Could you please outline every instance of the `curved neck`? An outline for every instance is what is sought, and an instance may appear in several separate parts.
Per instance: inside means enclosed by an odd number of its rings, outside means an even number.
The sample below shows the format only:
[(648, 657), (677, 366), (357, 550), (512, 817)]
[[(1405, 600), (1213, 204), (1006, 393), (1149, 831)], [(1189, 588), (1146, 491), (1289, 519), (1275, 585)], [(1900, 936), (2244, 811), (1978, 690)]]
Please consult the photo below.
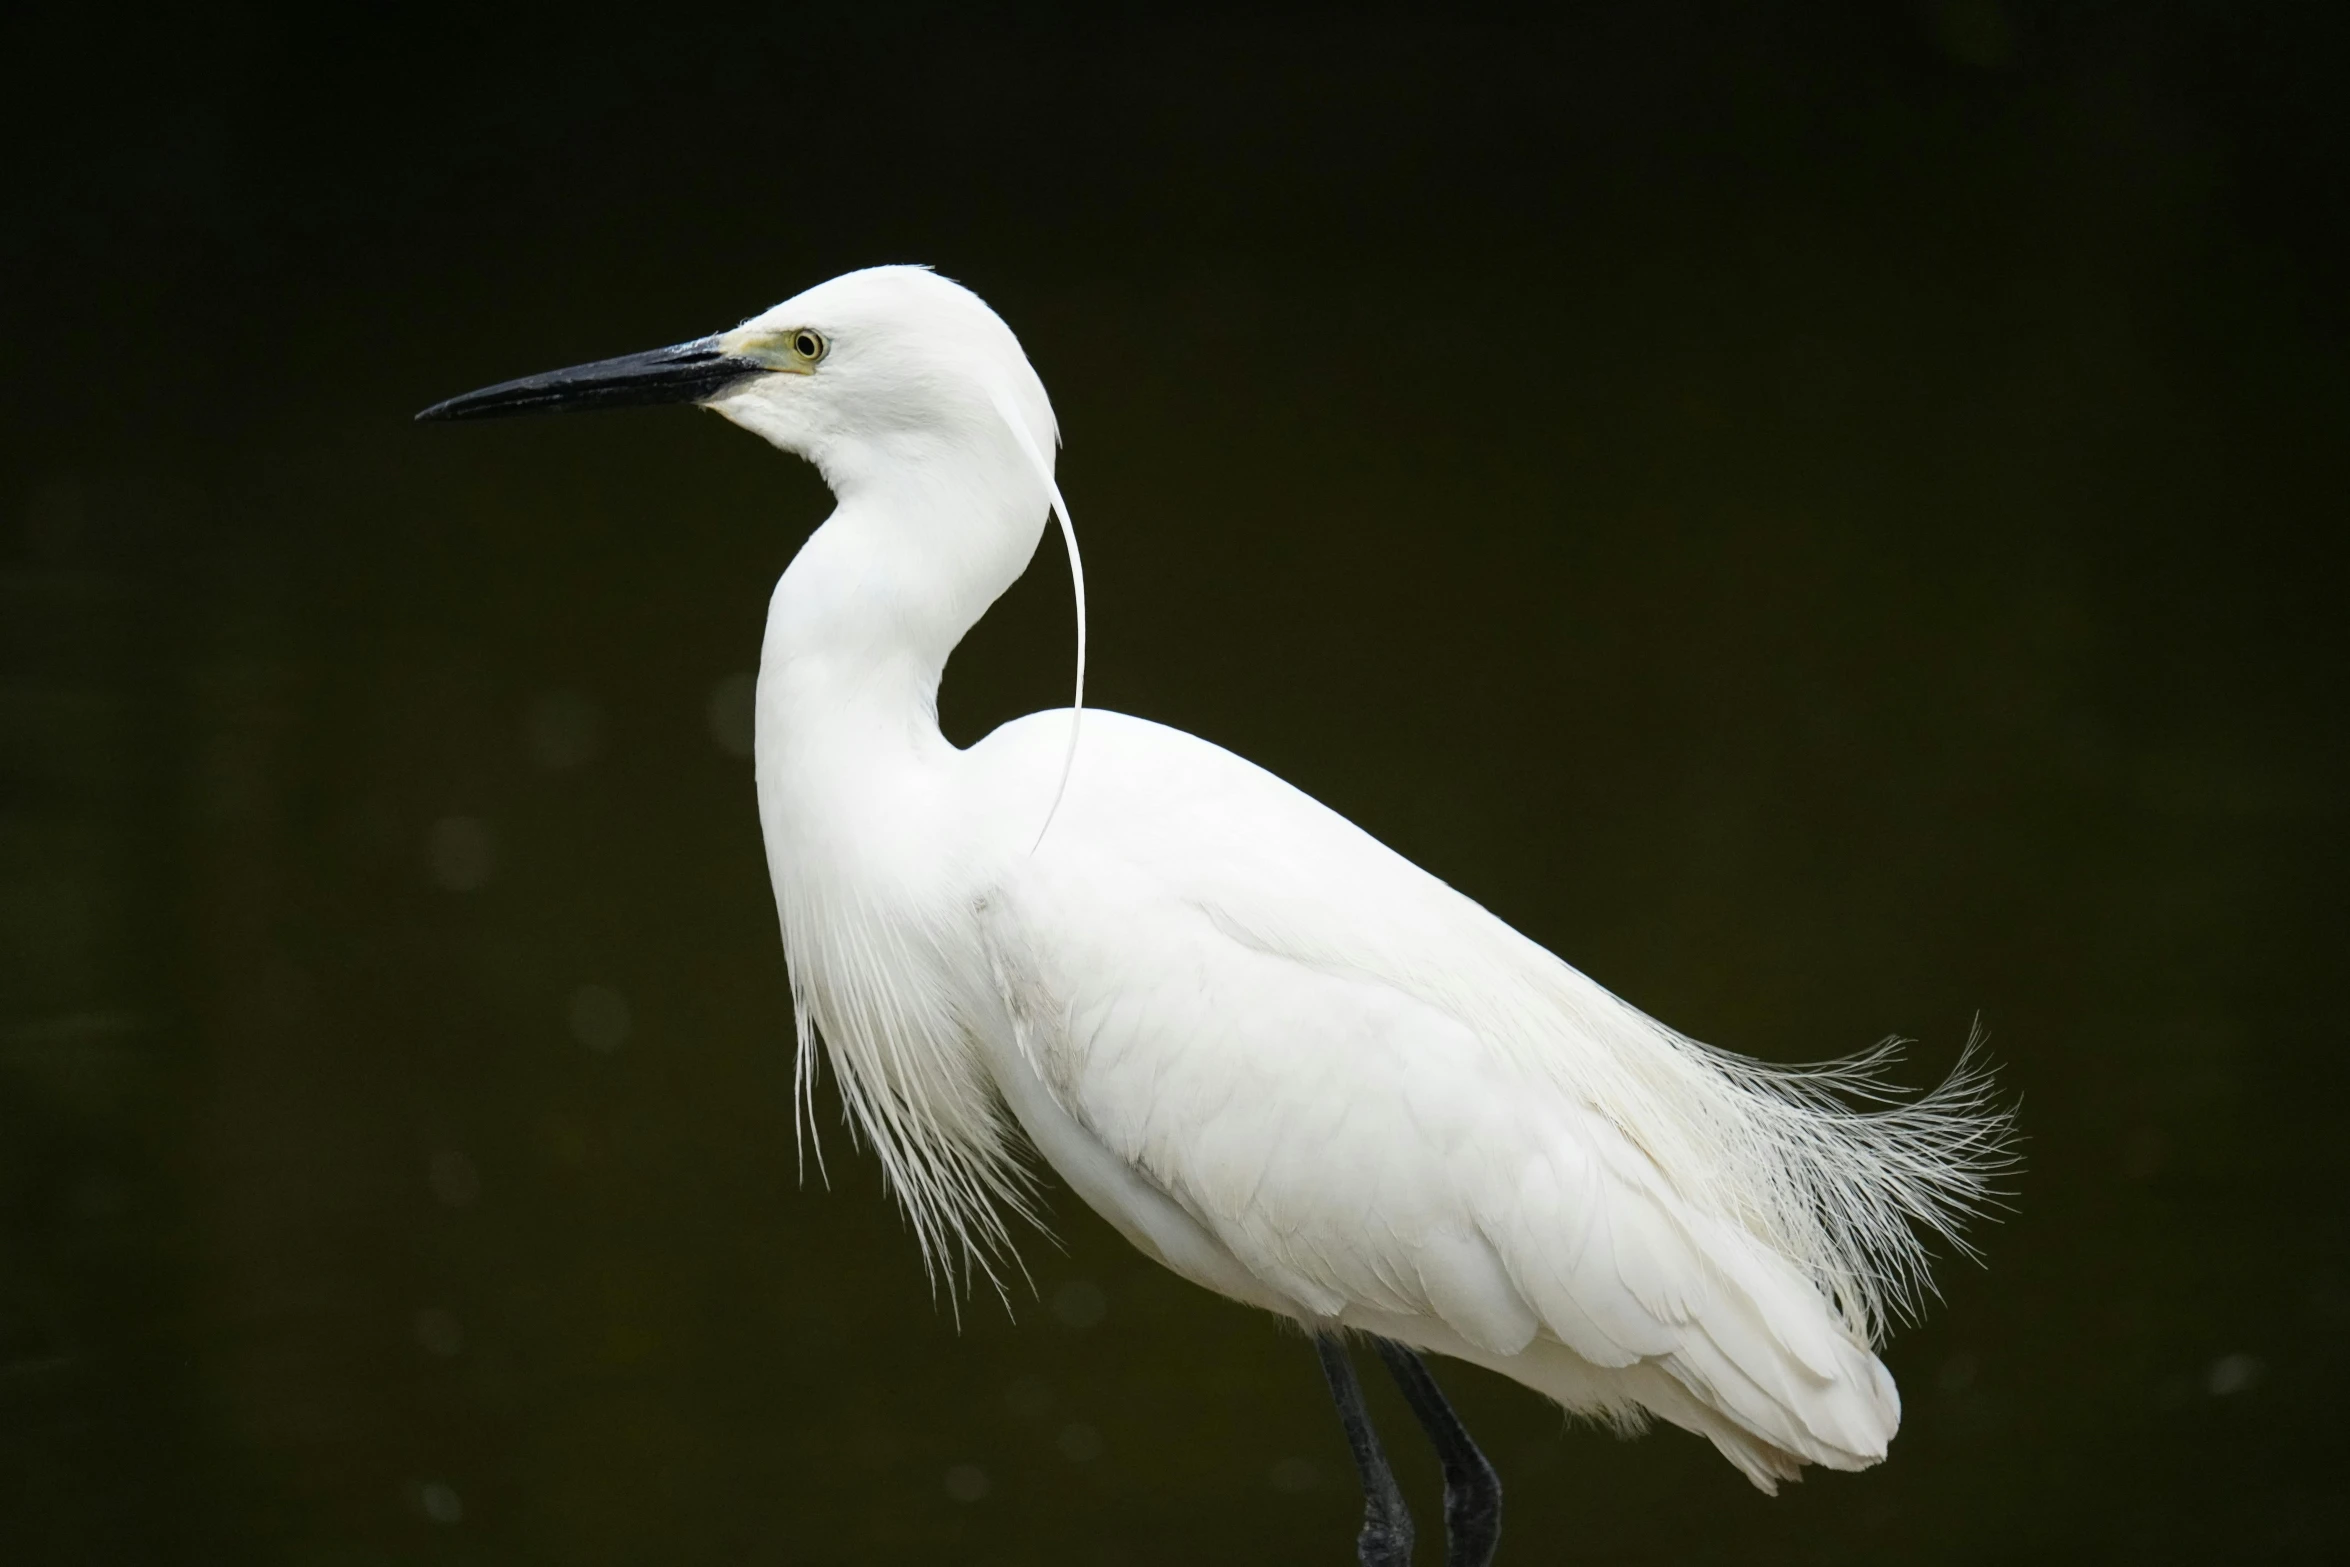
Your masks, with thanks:
[(809, 538), (780, 580), (771, 606), (762, 659), (761, 728), (772, 713), (782, 745), (827, 744), (843, 719), (864, 731), (873, 722), (922, 744), (937, 740), (936, 694), (946, 660), (968, 630), (1027, 567), (1049, 516), (1044, 485), (1008, 433), (997, 428), (987, 440), (908, 432), (813, 454), (839, 504), (830, 518)]

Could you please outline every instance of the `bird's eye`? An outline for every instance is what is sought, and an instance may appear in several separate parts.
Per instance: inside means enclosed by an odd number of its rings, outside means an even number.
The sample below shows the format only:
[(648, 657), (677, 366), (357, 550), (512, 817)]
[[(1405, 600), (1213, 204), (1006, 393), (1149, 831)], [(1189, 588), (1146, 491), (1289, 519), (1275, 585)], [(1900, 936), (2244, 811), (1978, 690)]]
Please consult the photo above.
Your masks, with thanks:
[(794, 332), (790, 340), (791, 348), (796, 357), (809, 364), (814, 364), (823, 358), (828, 349), (828, 343), (823, 335), (811, 329), (802, 328)]

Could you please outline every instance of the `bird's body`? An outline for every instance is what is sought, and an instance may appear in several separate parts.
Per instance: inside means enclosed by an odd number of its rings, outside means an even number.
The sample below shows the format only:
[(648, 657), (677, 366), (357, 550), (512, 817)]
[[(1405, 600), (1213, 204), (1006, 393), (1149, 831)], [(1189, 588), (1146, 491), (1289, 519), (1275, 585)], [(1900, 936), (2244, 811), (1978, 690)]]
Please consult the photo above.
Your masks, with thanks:
[(761, 657), (755, 749), (760, 815), (793, 982), (805, 1090), (821, 1052), (933, 1259), (967, 1267), (1009, 1244), (1002, 1215), (1029, 1207), (1024, 1144), (1138, 1247), (1189, 1280), (1327, 1335), (1351, 1329), (1488, 1366), (1575, 1409), (1632, 1425), (1651, 1413), (1704, 1435), (1764, 1490), (1810, 1463), (1857, 1470), (1885, 1456), (1900, 1403), (1870, 1340), (1919, 1274), (1913, 1220), (1947, 1232), (1994, 1163), (2000, 1127), (1964, 1074), (1928, 1099), (1862, 1114), (1831, 1090), (1870, 1091), (1866, 1061), (1795, 1074), (1710, 1050), (1663, 1028), (1321, 804), (1207, 740), (1095, 710), (1031, 715), (959, 750), (939, 733), (935, 699), (948, 654), (1032, 557), (1053, 506), (1051, 404), (1009, 330), (968, 292), (919, 268), (882, 268), (833, 280), (718, 338), (473, 395), (484, 412), (539, 405), (561, 376), (588, 377), (599, 396), (656, 371), (728, 417), (817, 463), (839, 501), (776, 587)]
[[(1139, 1248), (1195, 1283), (1318, 1329), (1346, 1326), (1491, 1367), (1580, 1411), (1636, 1419), (1643, 1408), (1703, 1434), (1766, 1488), (1806, 1461), (1857, 1469), (1883, 1457), (1899, 1408), (1887, 1373), (1802, 1274), (1741, 1226), (1704, 1212), (1575, 1083), (1612, 1075), (1617, 1063), (1543, 1060), (1543, 1047), (1648, 1048), (1669, 1071), (1677, 1041), (1490, 914), (1276, 777), (1190, 734), (1097, 711), (1086, 717), (1079, 768), (1043, 842), (1030, 849), (1062, 761), (1066, 713), (1009, 724), (966, 752), (941, 750), (924, 785), (882, 790), (853, 808), (886, 804), (927, 879), (857, 873), (860, 885), (903, 888), (904, 907), (861, 901), (866, 931), (792, 946), (802, 1010), (827, 1041), (871, 1039), (871, 1058), (834, 1058), (911, 1109), (932, 1097), (958, 1107), (984, 1081), (1057, 1174)], [(965, 1128), (966, 1147), (892, 1151), (892, 1166), (936, 1161), (936, 1190), (982, 1191), (1013, 1130), (931, 1110), (911, 1123)], [(906, 818), (926, 806), (942, 811), (935, 837)]]

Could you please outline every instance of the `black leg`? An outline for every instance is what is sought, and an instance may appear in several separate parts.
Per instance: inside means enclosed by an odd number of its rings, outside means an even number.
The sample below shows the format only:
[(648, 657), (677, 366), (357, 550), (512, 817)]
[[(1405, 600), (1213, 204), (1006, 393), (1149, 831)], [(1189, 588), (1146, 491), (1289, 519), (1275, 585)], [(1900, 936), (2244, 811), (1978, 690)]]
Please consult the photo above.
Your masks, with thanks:
[(1333, 1336), (1317, 1335), (1316, 1345), (1346, 1436), (1361, 1475), (1365, 1498), (1364, 1522), (1358, 1540), (1358, 1555), (1363, 1567), (1409, 1567), (1413, 1544), (1413, 1525), (1370, 1420), (1361, 1389), (1344, 1346)]
[(1448, 1547), (1446, 1567), (1489, 1567), (1500, 1533), (1501, 1487), (1496, 1473), (1459, 1420), (1419, 1355), (1402, 1345), (1377, 1338), (1377, 1349), (1436, 1449), (1442, 1465)]

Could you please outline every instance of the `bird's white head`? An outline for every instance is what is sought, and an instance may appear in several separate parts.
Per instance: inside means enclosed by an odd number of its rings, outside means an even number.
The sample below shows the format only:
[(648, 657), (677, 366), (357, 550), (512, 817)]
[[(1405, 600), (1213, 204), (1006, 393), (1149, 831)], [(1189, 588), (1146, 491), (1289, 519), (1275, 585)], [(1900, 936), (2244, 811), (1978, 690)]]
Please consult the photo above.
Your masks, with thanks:
[(1048, 396), (1009, 326), (974, 293), (924, 267), (898, 265), (859, 270), (822, 283), (728, 330), (672, 346), (508, 381), (437, 404), (417, 416), (423, 420), (465, 420), (679, 402), (699, 403), (817, 465), (839, 493), (874, 474), (921, 471), (945, 451), (983, 459), (1000, 453), (1048, 491), (1058, 432)]
[(760, 367), (703, 400), (726, 418), (819, 465), (838, 491), (874, 468), (900, 469), (941, 449), (974, 453), (1000, 443), (1006, 435), (1046, 485), (1058, 436), (1048, 396), (1010, 328), (977, 295), (923, 267), (887, 266), (852, 272), (819, 285), (709, 340), (731, 360)]

